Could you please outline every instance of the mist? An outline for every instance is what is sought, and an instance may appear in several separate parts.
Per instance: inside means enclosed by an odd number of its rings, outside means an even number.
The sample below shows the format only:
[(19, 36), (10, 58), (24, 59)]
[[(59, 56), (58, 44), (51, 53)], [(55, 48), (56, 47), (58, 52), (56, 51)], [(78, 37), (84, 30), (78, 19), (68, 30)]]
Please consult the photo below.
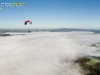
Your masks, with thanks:
[[(95, 43), (99, 43), (100, 41), (100, 34), (95, 34), (92, 32), (84, 32), (80, 31), (82, 32), (41, 32), (23, 33), (26, 35), (16, 35), (4, 37), (0, 37), (0, 75), (85, 75), (85, 73), (78, 64), (75, 64), (74, 61), (78, 58), (83, 57), (89, 55), (98, 55), (99, 51), (98, 53), (97, 50), (99, 48), (93, 47), (90, 46), (90, 45)], [(9, 33), (12, 34), (18, 34), (16, 33)], [(17, 33), (20, 34), (22, 33)]]

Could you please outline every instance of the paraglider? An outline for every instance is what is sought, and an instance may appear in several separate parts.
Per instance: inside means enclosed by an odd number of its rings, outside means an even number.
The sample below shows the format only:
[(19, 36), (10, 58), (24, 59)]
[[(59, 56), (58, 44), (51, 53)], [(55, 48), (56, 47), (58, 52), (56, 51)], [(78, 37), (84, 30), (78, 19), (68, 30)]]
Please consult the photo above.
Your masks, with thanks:
[(32, 21), (28, 20), (23, 23), (26, 25), (28, 24), (26, 23), (32, 24)]

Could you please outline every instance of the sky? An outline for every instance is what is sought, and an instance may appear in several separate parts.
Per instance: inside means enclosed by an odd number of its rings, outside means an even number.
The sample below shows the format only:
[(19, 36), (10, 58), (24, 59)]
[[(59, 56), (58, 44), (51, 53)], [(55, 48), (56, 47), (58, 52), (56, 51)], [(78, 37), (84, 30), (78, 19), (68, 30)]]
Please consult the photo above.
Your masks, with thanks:
[[(4, 0), (0, 0), (0, 3), (5, 3), (20, 2), (24, 2), (28, 3), (28, 4), (22, 7), (0, 7), (3, 9), (0, 9), (0, 29), (4, 28), (5, 29), (10, 29), (8, 28), (15, 29), (24, 29), (28, 28), (35, 29), (40, 29), (49, 28), (47, 29), (54, 28), (71, 28), (92, 29), (100, 29), (100, 0), (8, 0), (10, 1)], [(32, 25), (29, 25), (31, 24), (24, 25), (24, 23), (26, 20), (30, 20), (32, 21)]]

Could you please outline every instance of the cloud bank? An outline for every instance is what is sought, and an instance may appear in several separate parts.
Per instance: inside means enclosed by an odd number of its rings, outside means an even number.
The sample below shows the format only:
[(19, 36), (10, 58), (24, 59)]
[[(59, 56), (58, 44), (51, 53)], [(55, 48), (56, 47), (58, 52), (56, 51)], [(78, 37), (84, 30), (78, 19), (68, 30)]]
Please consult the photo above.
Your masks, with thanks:
[(99, 48), (89, 46), (94, 43), (99, 43), (100, 41), (100, 34), (94, 34), (91, 32), (54, 32), (34, 32), (24, 35), (17, 35), (5, 37), (0, 37), (0, 75), (84, 75), (84, 71), (78, 66), (80, 65), (75, 64), (73, 61), (80, 57), (82, 57), (88, 55), (98, 54), (97, 49)]

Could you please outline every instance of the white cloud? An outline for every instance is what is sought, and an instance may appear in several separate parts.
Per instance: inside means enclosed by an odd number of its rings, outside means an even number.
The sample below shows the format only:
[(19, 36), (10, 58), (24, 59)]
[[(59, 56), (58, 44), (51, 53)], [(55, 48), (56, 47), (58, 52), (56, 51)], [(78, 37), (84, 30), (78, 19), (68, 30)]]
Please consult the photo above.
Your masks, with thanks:
[[(52, 32), (34, 32), (24, 35), (14, 36), (4, 37), (0, 37), (0, 75), (83, 75), (80, 68), (77, 64), (73, 63), (73, 59), (74, 61), (77, 57), (81, 57), (87, 55), (91, 55), (95, 53), (96, 53), (96, 48), (90, 47), (88, 46), (93, 43), (100, 42), (100, 34), (94, 34), (90, 32), (66, 32), (62, 33)], [(14, 34), (13, 32), (12, 34)]]

